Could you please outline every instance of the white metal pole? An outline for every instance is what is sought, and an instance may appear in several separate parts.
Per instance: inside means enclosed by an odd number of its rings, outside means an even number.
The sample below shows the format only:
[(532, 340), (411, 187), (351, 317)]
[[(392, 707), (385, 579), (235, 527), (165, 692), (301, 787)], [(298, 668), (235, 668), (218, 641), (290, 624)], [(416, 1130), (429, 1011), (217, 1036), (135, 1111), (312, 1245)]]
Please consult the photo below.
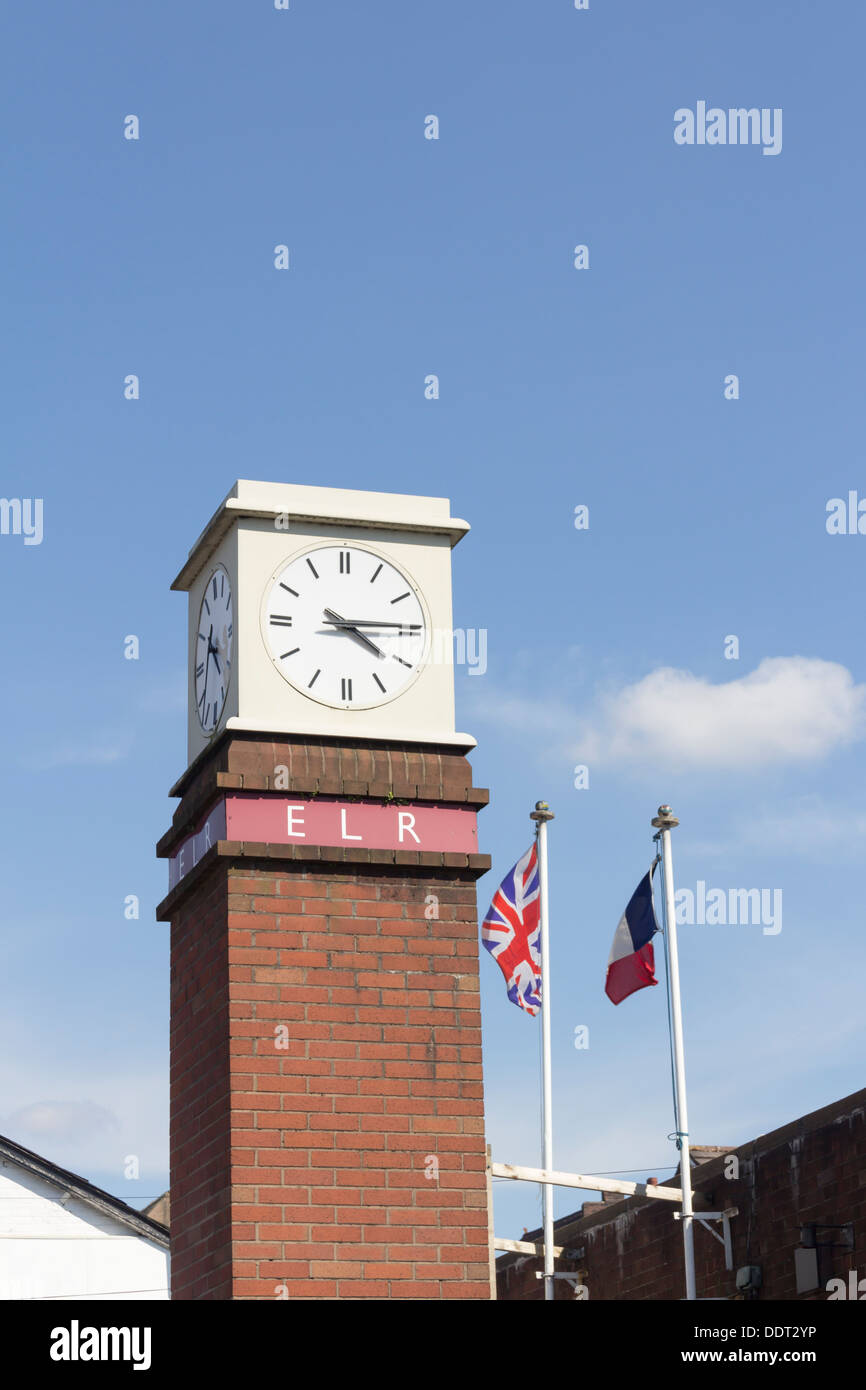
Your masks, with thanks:
[[(543, 1139), (542, 1168), (549, 1173), (553, 1168), (552, 1092), (551, 1079), (551, 979), (549, 943), (547, 837), (547, 821), (554, 818), (546, 802), (537, 802), (531, 817), (536, 823), (536, 835), (538, 863), (542, 973), (542, 1095)], [(542, 1186), (543, 1204), (544, 1288), (545, 1301), (553, 1300), (555, 1295), (554, 1256), (553, 1187), (549, 1182)]]
[(696, 1300), (692, 1191), (680, 991), (675, 913), (675, 901), (670, 830), (680, 824), (669, 806), (661, 806), (651, 824), (660, 830), (665, 901), (666, 947), (670, 990), (678, 1132), (677, 1137), (681, 1161), (682, 1219), (684, 1249), (686, 1300)]

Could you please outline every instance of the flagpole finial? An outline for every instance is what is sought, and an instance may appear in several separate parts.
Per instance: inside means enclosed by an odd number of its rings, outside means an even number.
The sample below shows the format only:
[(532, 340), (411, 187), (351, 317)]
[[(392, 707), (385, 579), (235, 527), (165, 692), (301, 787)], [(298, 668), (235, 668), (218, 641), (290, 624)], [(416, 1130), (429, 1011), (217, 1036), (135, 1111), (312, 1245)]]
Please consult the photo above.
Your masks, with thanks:
[(530, 813), (530, 818), (537, 823), (541, 823), (549, 821), (555, 818), (554, 813), (550, 811), (548, 803), (544, 801), (538, 801), (535, 806), (535, 810)]
[(651, 824), (659, 830), (664, 830), (673, 828), (679, 825), (679, 821), (669, 805), (664, 804), (659, 806), (657, 816), (652, 819)]

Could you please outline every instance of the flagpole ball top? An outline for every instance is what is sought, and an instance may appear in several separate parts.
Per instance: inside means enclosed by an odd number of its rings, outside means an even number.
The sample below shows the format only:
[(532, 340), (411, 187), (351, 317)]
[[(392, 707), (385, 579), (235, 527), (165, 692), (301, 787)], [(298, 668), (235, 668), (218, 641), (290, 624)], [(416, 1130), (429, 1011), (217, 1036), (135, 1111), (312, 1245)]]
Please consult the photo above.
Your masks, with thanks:
[(673, 828), (679, 825), (679, 821), (675, 816), (672, 809), (669, 805), (664, 804), (659, 806), (657, 816), (653, 818), (651, 824), (655, 827), (662, 830)]
[(530, 818), (539, 823), (550, 821), (555, 818), (554, 813), (550, 811), (548, 803), (544, 801), (538, 801), (535, 806), (535, 810), (530, 813)]

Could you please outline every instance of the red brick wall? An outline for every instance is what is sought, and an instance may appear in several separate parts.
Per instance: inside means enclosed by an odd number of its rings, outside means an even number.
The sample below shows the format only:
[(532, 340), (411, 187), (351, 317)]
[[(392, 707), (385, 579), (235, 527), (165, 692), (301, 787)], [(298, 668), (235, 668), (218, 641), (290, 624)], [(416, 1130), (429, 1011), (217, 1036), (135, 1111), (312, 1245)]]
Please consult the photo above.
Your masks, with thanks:
[(225, 875), (212, 875), (200, 892), (179, 908), (171, 924), (170, 1114), (171, 1272), (172, 1298), (231, 1298), (229, 1134), (225, 1122), (230, 1090), (228, 943), (226, 938), (227, 890)]
[[(235, 1297), (272, 1297), (282, 1283), (291, 1298), (488, 1298), (489, 1286), (475, 883), (449, 877), (320, 873), (275, 873), (270, 865), (254, 871), (240, 868), (229, 871), (229, 965), (231, 1004), (231, 1143)], [(425, 919), (425, 897), (437, 895), (439, 920)], [(425, 1176), (438, 1163), (438, 1180)]]
[[(855, 1268), (866, 1279), (866, 1091), (862, 1091), (729, 1152), (739, 1159), (739, 1176), (727, 1179), (725, 1159), (715, 1159), (692, 1170), (697, 1205), (707, 1210), (739, 1209), (731, 1224), (734, 1270), (726, 1270), (723, 1247), (700, 1225), (695, 1227), (696, 1283), (699, 1298), (735, 1297), (735, 1271), (743, 1265), (760, 1265), (763, 1285), (758, 1296), (762, 1300), (827, 1299), (826, 1282)], [(585, 1253), (579, 1258), (558, 1263), (557, 1269), (584, 1269), (590, 1299), (680, 1300), (684, 1287), (681, 1225), (672, 1217), (672, 1203), (631, 1199), (599, 1207), (587, 1203), (590, 1212), (557, 1221), (557, 1243)], [(797, 1295), (794, 1251), (801, 1246), (801, 1227), (811, 1223), (829, 1227), (854, 1222), (855, 1250), (826, 1248), (819, 1251), (819, 1289)], [(540, 1260), (507, 1258), (498, 1262), (498, 1298), (532, 1300), (543, 1296), (533, 1271), (541, 1268)], [(573, 1297), (565, 1281), (558, 1281), (557, 1298)], [(841, 1240), (840, 1232), (819, 1231), (818, 1240)]]
[[(476, 878), (489, 864), (485, 856), (223, 844), (210, 851), (157, 910), (159, 918), (172, 921), (172, 1297), (177, 1298), (309, 1298), (488, 1299), (490, 1291), (481, 1055)], [(291, 792), (384, 798), (414, 797), (483, 806), (487, 793), (473, 787), (467, 759), (448, 750), (346, 747), (225, 738), (176, 787), (184, 797), (158, 850), (167, 856), (214, 796), (229, 786), (273, 792), (275, 767), (288, 767)]]

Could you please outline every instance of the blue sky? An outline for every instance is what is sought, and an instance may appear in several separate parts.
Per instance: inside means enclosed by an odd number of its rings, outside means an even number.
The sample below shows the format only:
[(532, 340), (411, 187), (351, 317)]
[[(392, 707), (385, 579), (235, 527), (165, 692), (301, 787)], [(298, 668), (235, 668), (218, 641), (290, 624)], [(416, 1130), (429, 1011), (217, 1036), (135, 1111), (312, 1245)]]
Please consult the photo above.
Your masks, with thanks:
[[(454, 554), (455, 624), (488, 630), (487, 674), (458, 673), (458, 726), (476, 735), (475, 780), (492, 791), (480, 832), (495, 869), (479, 886), (479, 909), (528, 842), (531, 805), (544, 796), (557, 814), (550, 832), (556, 1166), (666, 1174), (674, 1162), (663, 990), (647, 990), (613, 1009), (602, 988), (615, 923), (651, 858), (650, 817), (664, 800), (682, 817), (673, 847), (678, 885), (782, 889), (784, 928), (682, 926), (681, 958), (691, 1131), (698, 1143), (739, 1143), (862, 1086), (862, 855), (866, 845), (862, 537), (826, 534), (826, 502), (866, 485), (861, 458), (863, 257), (860, 69), (866, 22), (856, 6), (734, 1), (726, 5), (543, 2), (325, 3), (119, 6), (94, 0), (85, 7), (17, 7), (6, 16), (3, 303), (5, 315), (3, 496), (44, 499), (43, 544), (0, 535), (5, 663), (0, 702), (6, 795), (0, 856), (5, 911), (0, 1130), (138, 1204), (167, 1186), (168, 929), (152, 918), (167, 878), (152, 849), (172, 814), (166, 792), (185, 764), (185, 600), (168, 588), (194, 537), (237, 476), (448, 496), (474, 529)], [(495, 964), (481, 960), (489, 1137), (499, 1160), (538, 1161), (538, 1025), (509, 1005)], [(783, 150), (676, 145), (674, 110), (707, 104), (783, 109)], [(496, 1185), (497, 1234), (539, 1223), (537, 1189)], [(274, 270), (273, 246), (290, 246), (291, 270)], [(126, 635), (140, 637), (140, 661), (123, 660)], [(124, 400), (126, 374), (140, 376), (141, 399)], [(141, 139), (122, 138), (127, 114), (140, 116)], [(141, 897), (140, 920), (123, 918), (127, 894)], [(589, 790), (574, 789), (575, 764), (590, 766)], [(574, 245), (589, 246), (590, 268), (574, 270)], [(424, 400), (427, 374), (440, 376), (440, 399)], [(590, 507), (589, 530), (574, 530), (576, 505)], [(574, 1049), (575, 1026), (590, 1027), (590, 1049)], [(574, 1209), (580, 1194), (558, 1193), (557, 1214)], [(440, 139), (424, 139), (426, 115), (439, 116)], [(724, 399), (727, 374), (739, 376), (740, 399)], [(724, 659), (725, 636), (739, 637), (739, 660)], [(140, 1157), (139, 1181), (122, 1175), (130, 1154)]]

